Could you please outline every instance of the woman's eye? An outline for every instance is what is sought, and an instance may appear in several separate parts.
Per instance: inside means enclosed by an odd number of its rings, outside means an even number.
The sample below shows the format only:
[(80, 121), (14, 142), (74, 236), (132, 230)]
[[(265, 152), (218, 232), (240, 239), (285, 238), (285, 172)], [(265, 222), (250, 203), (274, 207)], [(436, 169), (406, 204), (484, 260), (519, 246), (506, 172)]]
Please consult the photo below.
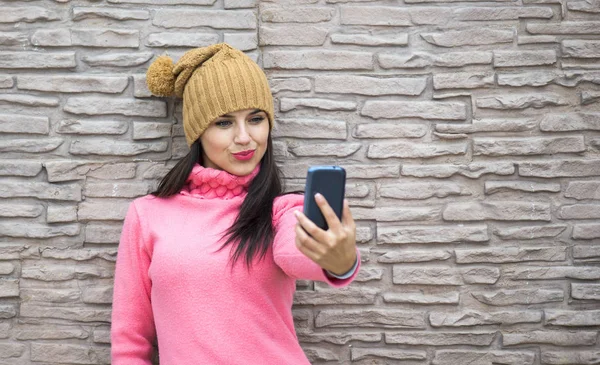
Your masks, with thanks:
[(266, 118), (262, 117), (256, 117), (258, 118), (253, 118), (252, 120), (253, 122), (258, 124), (259, 123), (261, 122)]
[(228, 121), (219, 121), (214, 124), (220, 127), (226, 126), (228, 122), (229, 123), (232, 123)]

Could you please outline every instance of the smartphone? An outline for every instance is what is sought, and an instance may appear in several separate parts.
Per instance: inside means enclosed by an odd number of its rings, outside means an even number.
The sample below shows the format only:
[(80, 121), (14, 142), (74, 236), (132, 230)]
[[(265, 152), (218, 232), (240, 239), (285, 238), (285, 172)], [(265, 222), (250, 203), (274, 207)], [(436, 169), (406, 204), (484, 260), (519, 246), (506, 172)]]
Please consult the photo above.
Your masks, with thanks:
[(311, 166), (307, 172), (303, 211), (305, 215), (319, 227), (325, 231), (329, 228), (325, 218), (322, 213), (314, 197), (315, 193), (321, 193), (327, 201), (340, 220), (342, 219), (343, 203), (345, 193), (346, 173), (345, 169), (339, 166)]

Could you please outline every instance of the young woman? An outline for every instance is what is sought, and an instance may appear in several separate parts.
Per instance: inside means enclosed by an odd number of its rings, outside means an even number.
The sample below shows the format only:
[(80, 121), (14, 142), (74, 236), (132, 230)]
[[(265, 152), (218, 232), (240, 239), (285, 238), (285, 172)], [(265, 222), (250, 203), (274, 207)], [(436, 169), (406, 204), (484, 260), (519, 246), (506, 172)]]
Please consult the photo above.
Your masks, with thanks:
[(154, 346), (158, 347), (161, 365), (236, 364), (272, 364), (305, 365), (310, 364), (298, 342), (291, 311), (296, 279), (323, 281), (336, 288), (350, 285), (360, 269), (360, 256), (355, 243), (356, 229), (346, 200), (341, 222), (323, 197), (316, 199), (329, 225), (328, 231), (321, 230), (302, 214), (303, 194), (283, 194), (279, 172), (274, 160), (271, 133), (273, 126), (273, 100), (265, 74), (247, 55), (225, 43), (187, 51), (175, 65), (167, 56), (158, 57), (147, 70), (148, 87), (155, 95), (183, 97), (183, 125), (190, 151), (162, 180), (156, 192), (136, 199), (130, 204), (124, 223), (117, 255), (114, 285), (111, 336), (112, 365), (150, 365)]

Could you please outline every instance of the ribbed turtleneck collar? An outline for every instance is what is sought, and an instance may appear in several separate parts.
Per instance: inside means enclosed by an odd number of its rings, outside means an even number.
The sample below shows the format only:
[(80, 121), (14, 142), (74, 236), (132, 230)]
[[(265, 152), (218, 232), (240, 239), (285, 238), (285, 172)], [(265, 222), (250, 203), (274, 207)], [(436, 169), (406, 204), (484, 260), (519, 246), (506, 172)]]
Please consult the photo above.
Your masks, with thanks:
[(193, 196), (205, 199), (212, 199), (217, 198), (227, 200), (247, 193), (247, 190), (252, 180), (258, 173), (261, 167), (259, 163), (252, 172), (245, 176), (239, 176), (231, 174), (226, 171), (203, 166), (195, 164), (182, 189), (180, 194)]

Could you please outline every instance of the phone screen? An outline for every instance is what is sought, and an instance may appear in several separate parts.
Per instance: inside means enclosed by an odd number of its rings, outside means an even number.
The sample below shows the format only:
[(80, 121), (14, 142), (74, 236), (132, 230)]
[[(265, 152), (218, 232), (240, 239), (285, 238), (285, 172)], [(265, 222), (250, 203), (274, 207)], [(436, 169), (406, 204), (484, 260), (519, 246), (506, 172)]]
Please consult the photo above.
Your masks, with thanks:
[(313, 166), (308, 169), (306, 184), (304, 206), (304, 214), (322, 229), (327, 230), (329, 227), (321, 211), (314, 198), (315, 193), (321, 193), (325, 198), (340, 220), (342, 216), (343, 204), (345, 193), (345, 188), (346, 172), (341, 166)]

